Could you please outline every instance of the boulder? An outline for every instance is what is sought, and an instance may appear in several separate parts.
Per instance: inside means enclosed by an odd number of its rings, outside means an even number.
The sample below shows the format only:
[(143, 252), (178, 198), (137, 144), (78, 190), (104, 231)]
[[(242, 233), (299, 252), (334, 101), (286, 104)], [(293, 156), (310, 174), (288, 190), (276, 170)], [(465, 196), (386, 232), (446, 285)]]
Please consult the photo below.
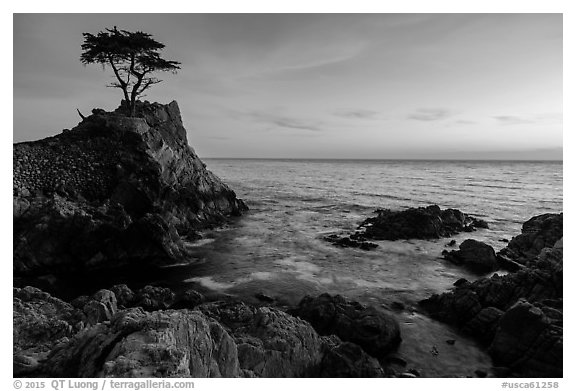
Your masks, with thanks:
[(173, 309), (188, 308), (192, 309), (198, 305), (203, 303), (207, 300), (204, 295), (194, 290), (190, 289), (183, 292), (175, 295), (174, 303), (169, 307)]
[(319, 377), (334, 378), (368, 378), (385, 377), (385, 372), (377, 360), (365, 353), (361, 347), (353, 343), (347, 342), (341, 342), (327, 351), (321, 363), (320, 368)]
[(322, 339), (307, 322), (291, 316), (281, 311), (266, 307), (257, 308), (241, 303), (209, 303), (196, 307), (199, 311), (217, 320), (227, 328), (237, 345), (240, 368), (257, 377), (301, 377), (317, 375), (318, 367), (322, 361), (324, 354), (324, 344)]
[(562, 328), (553, 324), (541, 309), (524, 300), (520, 300), (511, 307), (502, 317), (498, 325), (498, 329), (490, 346), (489, 351), (496, 365), (509, 367), (520, 375), (526, 377), (563, 377), (563, 343)]
[(94, 325), (101, 322), (111, 320), (113, 315), (117, 312), (117, 301), (114, 293), (109, 290), (102, 289), (93, 295), (83, 306), (83, 311), (86, 316), (88, 325)]
[(140, 306), (149, 311), (168, 309), (174, 302), (176, 298), (176, 294), (168, 288), (162, 287), (157, 287), (148, 285), (137, 291), (134, 296), (132, 307), (136, 307)]
[(115, 295), (117, 302), (118, 307), (123, 308), (127, 308), (131, 306), (134, 301), (135, 295), (133, 291), (125, 284), (119, 284), (109, 288)]
[(117, 313), (110, 322), (98, 324), (79, 333), (67, 342), (58, 345), (50, 354), (43, 366), (44, 377), (236, 377), (240, 375), (236, 346), (232, 339), (220, 324), (196, 311), (180, 310), (159, 311), (148, 313), (139, 308), (133, 308)]
[(294, 313), (301, 318), (309, 322), (319, 334), (324, 335), (334, 334), (344, 341), (354, 343), (360, 346), (369, 354), (375, 357), (382, 357), (397, 347), (401, 340), (399, 324), (390, 314), (371, 306), (366, 306), (354, 301), (349, 301), (339, 295), (334, 296), (325, 293), (317, 297), (306, 296), (302, 299)]
[(461, 265), (473, 271), (480, 273), (487, 273), (498, 269), (498, 264), (495, 251), (492, 247), (482, 242), (471, 239), (468, 239), (461, 243), (458, 250), (446, 253), (444, 258), (456, 264)]

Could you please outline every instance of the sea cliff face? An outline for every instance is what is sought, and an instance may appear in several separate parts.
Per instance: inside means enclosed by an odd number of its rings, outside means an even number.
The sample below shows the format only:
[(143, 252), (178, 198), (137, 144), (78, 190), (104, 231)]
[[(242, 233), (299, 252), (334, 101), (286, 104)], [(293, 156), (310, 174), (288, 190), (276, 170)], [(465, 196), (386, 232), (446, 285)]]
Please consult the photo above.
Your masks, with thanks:
[(177, 102), (166, 105), (145, 102), (138, 105), (136, 118), (127, 117), (122, 106), (112, 113), (96, 109), (76, 127), (56, 136), (37, 141), (14, 144), (13, 154), (14, 246), (14, 276), (112, 267), (135, 263), (162, 263), (177, 260), (185, 256), (184, 239), (197, 237), (197, 230), (222, 223), (227, 217), (239, 215), (248, 208), (225, 183), (209, 171), (188, 143)]

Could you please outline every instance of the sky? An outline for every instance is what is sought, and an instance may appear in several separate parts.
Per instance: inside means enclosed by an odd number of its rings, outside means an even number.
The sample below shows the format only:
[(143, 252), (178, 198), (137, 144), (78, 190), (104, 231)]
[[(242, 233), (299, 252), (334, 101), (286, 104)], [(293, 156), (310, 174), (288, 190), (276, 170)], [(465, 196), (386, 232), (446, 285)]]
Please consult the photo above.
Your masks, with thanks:
[(144, 99), (166, 103), (178, 101), (191, 145), (201, 157), (276, 158), (425, 159), (562, 159), (562, 14), (115, 14), (15, 14), (13, 48), (14, 142), (44, 138), (76, 125), (80, 119), (75, 108), (88, 115), (93, 107), (114, 110), (121, 100), (121, 90), (105, 87), (111, 80), (112, 72), (97, 65), (83, 66), (79, 60), (84, 32), (96, 33), (107, 27), (146, 31), (165, 44), (164, 57), (182, 62), (179, 73), (159, 75), (164, 82), (153, 87)]

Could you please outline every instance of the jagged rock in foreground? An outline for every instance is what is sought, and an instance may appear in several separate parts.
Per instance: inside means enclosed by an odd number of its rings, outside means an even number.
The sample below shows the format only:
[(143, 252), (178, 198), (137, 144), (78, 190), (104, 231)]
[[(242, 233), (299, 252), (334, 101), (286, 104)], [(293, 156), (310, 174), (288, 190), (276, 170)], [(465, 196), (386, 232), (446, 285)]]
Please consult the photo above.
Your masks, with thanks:
[(470, 216), (456, 209), (448, 209), (442, 210), (436, 204), (425, 207), (411, 208), (401, 211), (393, 211), (386, 209), (376, 210), (377, 216), (369, 218), (360, 224), (356, 233), (350, 235), (350, 240), (362, 242), (367, 239), (378, 240), (421, 239), (435, 239), (443, 237), (449, 237), (463, 231), (469, 232), (479, 228), (488, 228), (488, 224), (484, 221)]
[(316, 331), (322, 335), (329, 335), (334, 334), (344, 341), (348, 341), (357, 344), (373, 357), (382, 357), (391, 352), (401, 342), (400, 329), (398, 322), (390, 315), (371, 306), (365, 306), (355, 301), (349, 301), (339, 295), (334, 296), (325, 293), (317, 297), (306, 296), (302, 299), (294, 313), (312, 324)]
[[(148, 287), (134, 293), (125, 286), (116, 286), (108, 290), (101, 290), (90, 297), (84, 296), (75, 299), (72, 306), (35, 288), (14, 289), (14, 376), (69, 377), (332, 377), (381, 377), (387, 374), (376, 359), (370, 356), (357, 344), (342, 341), (335, 335), (320, 336), (309, 323), (276, 309), (250, 306), (240, 302), (215, 302), (196, 305), (189, 309), (172, 309), (147, 311), (142, 308), (137, 298), (146, 296), (152, 301), (167, 297), (165, 288), (152, 289)], [(123, 298), (117, 299), (114, 292), (119, 292)], [(189, 291), (184, 297), (195, 296)]]
[(185, 255), (182, 237), (197, 238), (196, 230), (222, 223), (227, 216), (238, 215), (247, 208), (225, 184), (208, 170), (189, 145), (176, 101), (166, 105), (139, 102), (136, 119), (125, 116), (123, 106), (111, 113), (96, 110), (76, 127), (56, 136), (37, 141), (14, 144), (13, 166), (14, 172), (14, 276), (111, 267), (134, 264), (170, 262)]
[(196, 311), (184, 310), (175, 310), (159, 311), (148, 313), (138, 307), (118, 312), (110, 322), (98, 324), (79, 333), (68, 342), (58, 345), (51, 353), (46, 362), (44, 369), (50, 377), (237, 377), (240, 371), (235, 343), (221, 325)]
[(449, 252), (445, 250), (443, 252), (444, 258), (458, 265), (461, 265), (475, 272), (482, 273), (486, 273), (497, 270), (499, 266), (497, 260), (495, 251), (492, 247), (482, 242), (472, 239), (468, 239), (461, 243), (458, 250)]
[(26, 376), (38, 370), (40, 363), (58, 343), (63, 341), (72, 336), (82, 328), (82, 313), (69, 304), (33, 287), (28, 287), (21, 289), (13, 288), (13, 373), (15, 377)]
[[(548, 215), (533, 217), (525, 226), (534, 221), (547, 221), (546, 225), (540, 225), (536, 235), (533, 231), (529, 234), (534, 243), (530, 243), (527, 236), (510, 242), (514, 251), (505, 252), (518, 256), (513, 261), (527, 265), (514, 272), (501, 276), (495, 275), (489, 278), (483, 278), (471, 283), (462, 281), (452, 291), (430, 297), (420, 303), (435, 318), (459, 326), (464, 331), (489, 346), (489, 352), (498, 366), (509, 367), (515, 375), (527, 377), (562, 377), (563, 315), (563, 260), (562, 231), (557, 228), (562, 226), (562, 214)], [(519, 241), (523, 243), (523, 248), (528, 249), (540, 248), (539, 254), (527, 258), (528, 252), (517, 253)], [(557, 239), (550, 247), (552, 239)]]

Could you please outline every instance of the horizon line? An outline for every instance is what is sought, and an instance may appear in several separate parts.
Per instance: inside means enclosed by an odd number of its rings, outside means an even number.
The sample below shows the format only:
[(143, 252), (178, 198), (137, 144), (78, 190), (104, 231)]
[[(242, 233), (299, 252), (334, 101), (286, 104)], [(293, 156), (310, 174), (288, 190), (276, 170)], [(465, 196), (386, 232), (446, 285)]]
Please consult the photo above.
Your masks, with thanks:
[(563, 162), (563, 159), (504, 159), (482, 158), (467, 159), (457, 158), (331, 158), (310, 158), (306, 157), (302, 158), (296, 157), (204, 157), (198, 156), (202, 159), (236, 160), (313, 160), (324, 161), (347, 160), (356, 161), (360, 160), (365, 161), (449, 161), (472, 162), (482, 162), (486, 161), (499, 162)]

